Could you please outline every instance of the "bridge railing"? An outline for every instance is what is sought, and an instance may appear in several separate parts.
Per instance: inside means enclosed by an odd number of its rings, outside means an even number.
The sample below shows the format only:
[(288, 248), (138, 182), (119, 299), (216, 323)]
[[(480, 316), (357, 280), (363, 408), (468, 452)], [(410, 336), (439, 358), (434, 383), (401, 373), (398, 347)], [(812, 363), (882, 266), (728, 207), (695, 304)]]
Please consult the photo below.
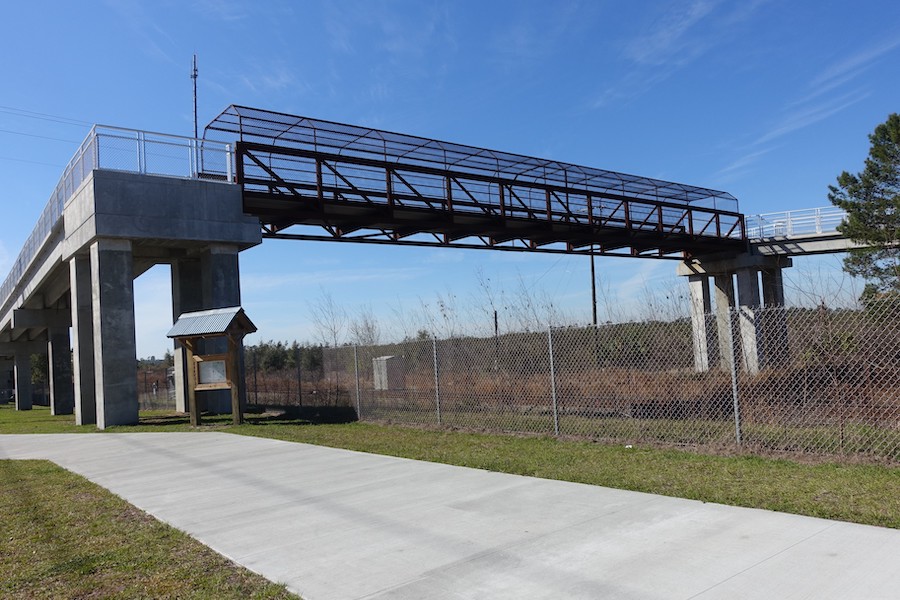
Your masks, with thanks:
[(230, 144), (193, 138), (99, 125), (95, 124), (68, 164), (42, 213), (0, 288), (1, 315), (7, 312), (17, 285), (23, 278), (35, 257), (50, 239), (62, 226), (63, 206), (94, 169), (113, 170), (153, 175), (234, 182), (233, 153)]
[(758, 239), (776, 237), (791, 237), (837, 233), (837, 228), (846, 217), (846, 213), (838, 207), (827, 207), (751, 215), (746, 215), (747, 236), (751, 239)]

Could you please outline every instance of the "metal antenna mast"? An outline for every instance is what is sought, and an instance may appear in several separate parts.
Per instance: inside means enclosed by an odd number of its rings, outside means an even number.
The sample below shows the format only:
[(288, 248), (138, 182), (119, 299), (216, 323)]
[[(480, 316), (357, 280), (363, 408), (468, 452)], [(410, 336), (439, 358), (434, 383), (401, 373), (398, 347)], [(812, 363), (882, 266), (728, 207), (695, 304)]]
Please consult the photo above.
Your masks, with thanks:
[(198, 138), (198, 128), (197, 105), (197, 79), (198, 75), (197, 62), (197, 55), (193, 54), (193, 63), (192, 67), (191, 78), (193, 81), (193, 105), (194, 127), (194, 139)]

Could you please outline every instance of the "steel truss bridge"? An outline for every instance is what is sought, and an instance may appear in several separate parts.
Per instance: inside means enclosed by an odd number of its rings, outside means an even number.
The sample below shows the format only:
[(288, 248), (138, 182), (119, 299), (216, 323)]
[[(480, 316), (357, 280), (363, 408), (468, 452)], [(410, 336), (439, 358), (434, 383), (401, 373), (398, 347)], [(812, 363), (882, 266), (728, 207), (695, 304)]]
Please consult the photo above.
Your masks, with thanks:
[[(375, 243), (682, 259), (705, 254), (740, 251), (747, 248), (747, 230), (734, 196), (720, 191), (378, 130), (232, 105), (206, 126), (203, 139), (235, 142), (235, 180), (242, 186), (245, 212), (259, 217), (265, 238)], [(315, 231), (291, 229), (297, 226), (319, 226)]]

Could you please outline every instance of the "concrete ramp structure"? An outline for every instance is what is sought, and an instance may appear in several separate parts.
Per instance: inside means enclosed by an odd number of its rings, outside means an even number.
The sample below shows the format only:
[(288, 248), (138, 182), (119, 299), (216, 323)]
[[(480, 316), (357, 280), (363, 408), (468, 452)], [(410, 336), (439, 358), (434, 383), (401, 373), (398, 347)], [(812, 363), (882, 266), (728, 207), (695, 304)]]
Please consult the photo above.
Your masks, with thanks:
[[(17, 409), (31, 408), (30, 355), (49, 355), (52, 412), (59, 414), (75, 412), (78, 425), (96, 423), (99, 428), (138, 422), (133, 279), (158, 263), (172, 265), (172, 320), (183, 312), (240, 305), (239, 251), (261, 243), (259, 220), (243, 213), (241, 188), (232, 182), (232, 158), (229, 145), (95, 126), (69, 166), (0, 291), (0, 355), (13, 359)], [(177, 402), (184, 406), (184, 367), (182, 353), (176, 349)], [(228, 411), (216, 398), (210, 398), (208, 408)], [(69, 371), (70, 335), (73, 373)]]

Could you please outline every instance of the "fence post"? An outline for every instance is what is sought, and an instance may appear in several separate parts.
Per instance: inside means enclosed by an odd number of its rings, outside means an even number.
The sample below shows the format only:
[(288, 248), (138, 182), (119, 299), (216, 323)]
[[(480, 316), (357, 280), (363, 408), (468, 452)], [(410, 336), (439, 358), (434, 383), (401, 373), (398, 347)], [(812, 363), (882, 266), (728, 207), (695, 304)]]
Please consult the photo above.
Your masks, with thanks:
[(99, 134), (97, 134), (95, 129), (92, 128), (93, 138), (92, 143), (93, 147), (92, 150), (93, 152), (94, 166), (95, 170), (100, 168), (100, 143)]
[(303, 404), (302, 389), (302, 347), (298, 345), (296, 349), (296, 354), (295, 358), (297, 375), (298, 392), (298, 403), (301, 408)]
[(438, 425), (442, 424), (441, 405), (440, 395), (438, 362), (436, 337), (432, 337), (433, 347), (433, 364), (434, 370), (435, 392), (436, 410)]
[(359, 368), (358, 353), (358, 347), (354, 344), (354, 366), (355, 370), (357, 414), (358, 420), (361, 420), (360, 384)]
[(259, 404), (259, 392), (257, 372), (258, 372), (258, 346), (253, 353), (253, 374), (254, 394), (255, 402), (258, 407)]
[(548, 326), (548, 340), (550, 371), (550, 376), (552, 403), (552, 408), (554, 429), (554, 433), (557, 437), (559, 434), (559, 422), (557, 398), (556, 380), (555, 373), (555, 365), (553, 349), (553, 345), (552, 326)]
[(137, 139), (138, 137), (138, 172), (141, 174), (146, 174), (147, 170), (146, 163), (146, 156), (145, 137), (143, 132), (138, 132)]
[(739, 316), (733, 308), (729, 313), (730, 350), (731, 358), (729, 362), (732, 386), (733, 409), (735, 428), (736, 443), (739, 448), (742, 443), (742, 428), (741, 421), (739, 391), (737, 373), (737, 358), (735, 350), (735, 335), (734, 337), (735, 324), (734, 319)]
[(234, 183), (233, 178), (234, 180), (233, 167), (233, 158), (232, 149), (230, 144), (226, 144), (226, 148), (225, 152), (226, 156), (226, 181), (230, 183)]

